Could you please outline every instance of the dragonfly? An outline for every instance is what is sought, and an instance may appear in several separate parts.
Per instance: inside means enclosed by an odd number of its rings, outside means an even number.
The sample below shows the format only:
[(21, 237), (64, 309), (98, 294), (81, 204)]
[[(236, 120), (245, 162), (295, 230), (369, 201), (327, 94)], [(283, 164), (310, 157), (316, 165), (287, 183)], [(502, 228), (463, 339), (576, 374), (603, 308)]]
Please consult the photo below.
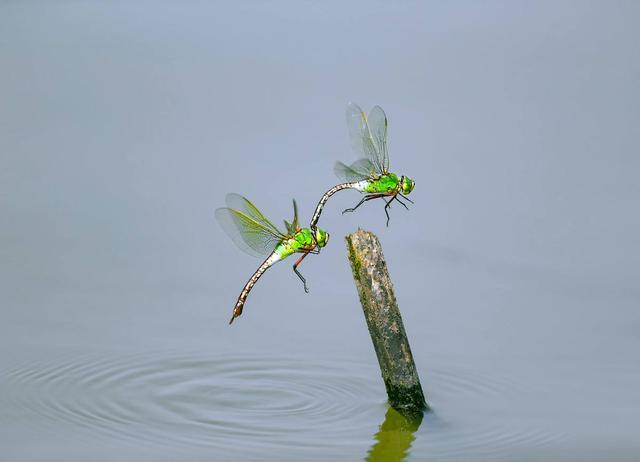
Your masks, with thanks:
[(306, 280), (297, 268), (307, 255), (319, 253), (319, 249), (327, 245), (329, 238), (329, 233), (316, 226), (313, 231), (309, 228), (303, 228), (299, 226), (297, 205), (294, 198), (293, 203), (294, 214), (292, 222), (284, 221), (286, 231), (282, 231), (266, 218), (254, 204), (246, 198), (233, 192), (226, 196), (226, 207), (220, 208), (215, 211), (216, 219), (226, 233), (239, 248), (250, 255), (266, 258), (250, 278), (243, 288), (234, 307), (229, 324), (242, 314), (243, 308), (250, 292), (258, 280), (271, 266), (293, 254), (301, 254), (300, 258), (293, 264), (293, 270), (303, 283), (304, 291), (308, 292)]
[(389, 159), (387, 147), (387, 118), (383, 109), (379, 106), (375, 106), (368, 115), (356, 104), (351, 102), (347, 105), (346, 118), (353, 149), (357, 157), (356, 161), (349, 166), (339, 161), (334, 165), (334, 173), (345, 182), (337, 185), (328, 190), (321, 198), (316, 208), (310, 224), (311, 230), (316, 226), (324, 206), (331, 196), (342, 189), (354, 189), (366, 194), (354, 207), (346, 209), (341, 213), (352, 212), (369, 200), (381, 198), (385, 201), (386, 226), (388, 226), (390, 217), (388, 211), (393, 201), (397, 201), (407, 209), (409, 208), (399, 197), (413, 203), (407, 196), (415, 188), (415, 181), (404, 175), (400, 176), (394, 173), (389, 172)]

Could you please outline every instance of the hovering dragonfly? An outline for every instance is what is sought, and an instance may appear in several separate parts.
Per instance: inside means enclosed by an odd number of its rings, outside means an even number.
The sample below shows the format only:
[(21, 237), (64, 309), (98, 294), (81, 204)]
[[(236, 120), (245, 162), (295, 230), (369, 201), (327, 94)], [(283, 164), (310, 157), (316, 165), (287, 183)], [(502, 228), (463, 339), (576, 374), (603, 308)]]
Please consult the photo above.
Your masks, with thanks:
[(399, 177), (394, 173), (389, 172), (389, 160), (387, 148), (387, 119), (382, 107), (376, 106), (370, 111), (368, 118), (362, 109), (354, 102), (347, 105), (346, 117), (353, 149), (358, 159), (350, 166), (338, 161), (334, 167), (334, 171), (339, 178), (343, 179), (345, 183), (339, 184), (330, 189), (323, 195), (316, 208), (309, 227), (314, 229), (319, 219), (325, 204), (332, 195), (343, 189), (354, 189), (366, 194), (354, 207), (346, 209), (341, 213), (353, 212), (365, 202), (374, 199), (389, 197), (384, 208), (387, 219), (387, 227), (389, 222), (389, 215), (388, 210), (394, 200), (408, 209), (407, 205), (400, 200), (399, 196), (412, 203), (407, 196), (414, 188), (415, 182), (405, 175)]
[(260, 212), (258, 208), (243, 196), (231, 193), (226, 196), (227, 207), (216, 209), (215, 214), (216, 218), (223, 229), (240, 249), (249, 254), (257, 257), (268, 256), (247, 282), (241, 292), (234, 307), (229, 324), (242, 314), (243, 308), (250, 291), (265, 271), (277, 262), (295, 253), (303, 254), (293, 265), (293, 270), (303, 283), (304, 291), (308, 292), (306, 281), (297, 268), (307, 255), (319, 253), (319, 249), (325, 246), (329, 239), (329, 234), (320, 228), (299, 228), (297, 206), (295, 199), (293, 200), (294, 216), (291, 223), (284, 220), (286, 232), (282, 232)]

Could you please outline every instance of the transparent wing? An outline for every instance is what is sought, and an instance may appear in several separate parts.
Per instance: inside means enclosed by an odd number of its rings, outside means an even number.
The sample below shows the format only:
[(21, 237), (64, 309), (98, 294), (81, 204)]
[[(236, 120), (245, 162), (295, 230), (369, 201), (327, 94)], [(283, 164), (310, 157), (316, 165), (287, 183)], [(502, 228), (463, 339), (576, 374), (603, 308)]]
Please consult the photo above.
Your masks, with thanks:
[(298, 210), (296, 201), (293, 198), (293, 204), (294, 214), (293, 221), (290, 223), (285, 220), (284, 219), (285, 226), (289, 235), (292, 235), (296, 233), (298, 229), (299, 225), (298, 218)]
[(294, 215), (292, 223), (292, 227), (294, 231), (298, 231), (297, 230), (299, 226), (298, 213), (298, 209), (297, 204), (295, 199), (293, 199), (293, 203)]
[(276, 234), (282, 235), (284, 233), (265, 217), (255, 205), (245, 197), (235, 193), (230, 193), (226, 195), (225, 201), (228, 208), (238, 210), (247, 216), (270, 230)]
[(383, 109), (379, 106), (375, 106), (370, 112), (367, 120), (370, 131), (376, 145), (378, 154), (380, 158), (382, 167), (385, 174), (389, 169), (389, 160), (387, 148), (387, 130), (388, 124), (386, 115)]
[(220, 208), (215, 211), (216, 219), (226, 233), (240, 249), (249, 254), (257, 257), (269, 255), (278, 243), (287, 237), (279, 233), (276, 234), (272, 229), (257, 221), (241, 211), (229, 208)]
[(345, 181), (350, 182), (368, 179), (377, 175), (376, 167), (372, 164), (370, 160), (366, 158), (362, 158), (357, 160), (349, 166), (341, 162), (337, 162), (334, 166), (334, 171), (337, 176)]
[[(353, 103), (347, 104), (346, 118), (353, 149), (359, 159), (361, 157), (369, 159), (374, 166), (377, 172), (381, 174), (386, 173), (385, 168), (385, 159), (369, 127), (367, 116), (357, 104)], [(376, 113), (375, 117), (380, 117)]]

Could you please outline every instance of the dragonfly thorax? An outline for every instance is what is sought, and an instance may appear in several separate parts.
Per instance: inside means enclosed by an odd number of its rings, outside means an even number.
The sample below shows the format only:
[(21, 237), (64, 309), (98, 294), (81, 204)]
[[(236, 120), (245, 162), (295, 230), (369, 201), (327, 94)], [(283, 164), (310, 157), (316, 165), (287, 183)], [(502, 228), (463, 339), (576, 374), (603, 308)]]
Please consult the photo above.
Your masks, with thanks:
[(362, 192), (370, 194), (377, 194), (392, 195), (400, 193), (405, 195), (410, 193), (414, 188), (416, 182), (405, 176), (398, 177), (395, 173), (387, 173), (368, 180), (363, 180), (357, 184), (356, 188)]
[(317, 247), (324, 247), (327, 243), (329, 238), (329, 234), (320, 228), (316, 228), (315, 232), (309, 228), (300, 228), (297, 232), (276, 246), (275, 251), (277, 253), (283, 258), (294, 253), (299, 252), (303, 253), (314, 250)]

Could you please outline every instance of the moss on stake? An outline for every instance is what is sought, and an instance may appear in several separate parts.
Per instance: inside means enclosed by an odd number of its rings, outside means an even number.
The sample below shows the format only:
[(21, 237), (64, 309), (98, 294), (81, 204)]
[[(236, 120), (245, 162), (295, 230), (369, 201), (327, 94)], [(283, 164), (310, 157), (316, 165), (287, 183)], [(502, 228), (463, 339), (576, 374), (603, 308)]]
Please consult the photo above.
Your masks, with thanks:
[(360, 230), (345, 237), (348, 251), (348, 255), (357, 289), (369, 330), (377, 356), (391, 406), (401, 411), (420, 411), (428, 408), (426, 403), (395, 296), (392, 284), (379, 240), (372, 232)]

